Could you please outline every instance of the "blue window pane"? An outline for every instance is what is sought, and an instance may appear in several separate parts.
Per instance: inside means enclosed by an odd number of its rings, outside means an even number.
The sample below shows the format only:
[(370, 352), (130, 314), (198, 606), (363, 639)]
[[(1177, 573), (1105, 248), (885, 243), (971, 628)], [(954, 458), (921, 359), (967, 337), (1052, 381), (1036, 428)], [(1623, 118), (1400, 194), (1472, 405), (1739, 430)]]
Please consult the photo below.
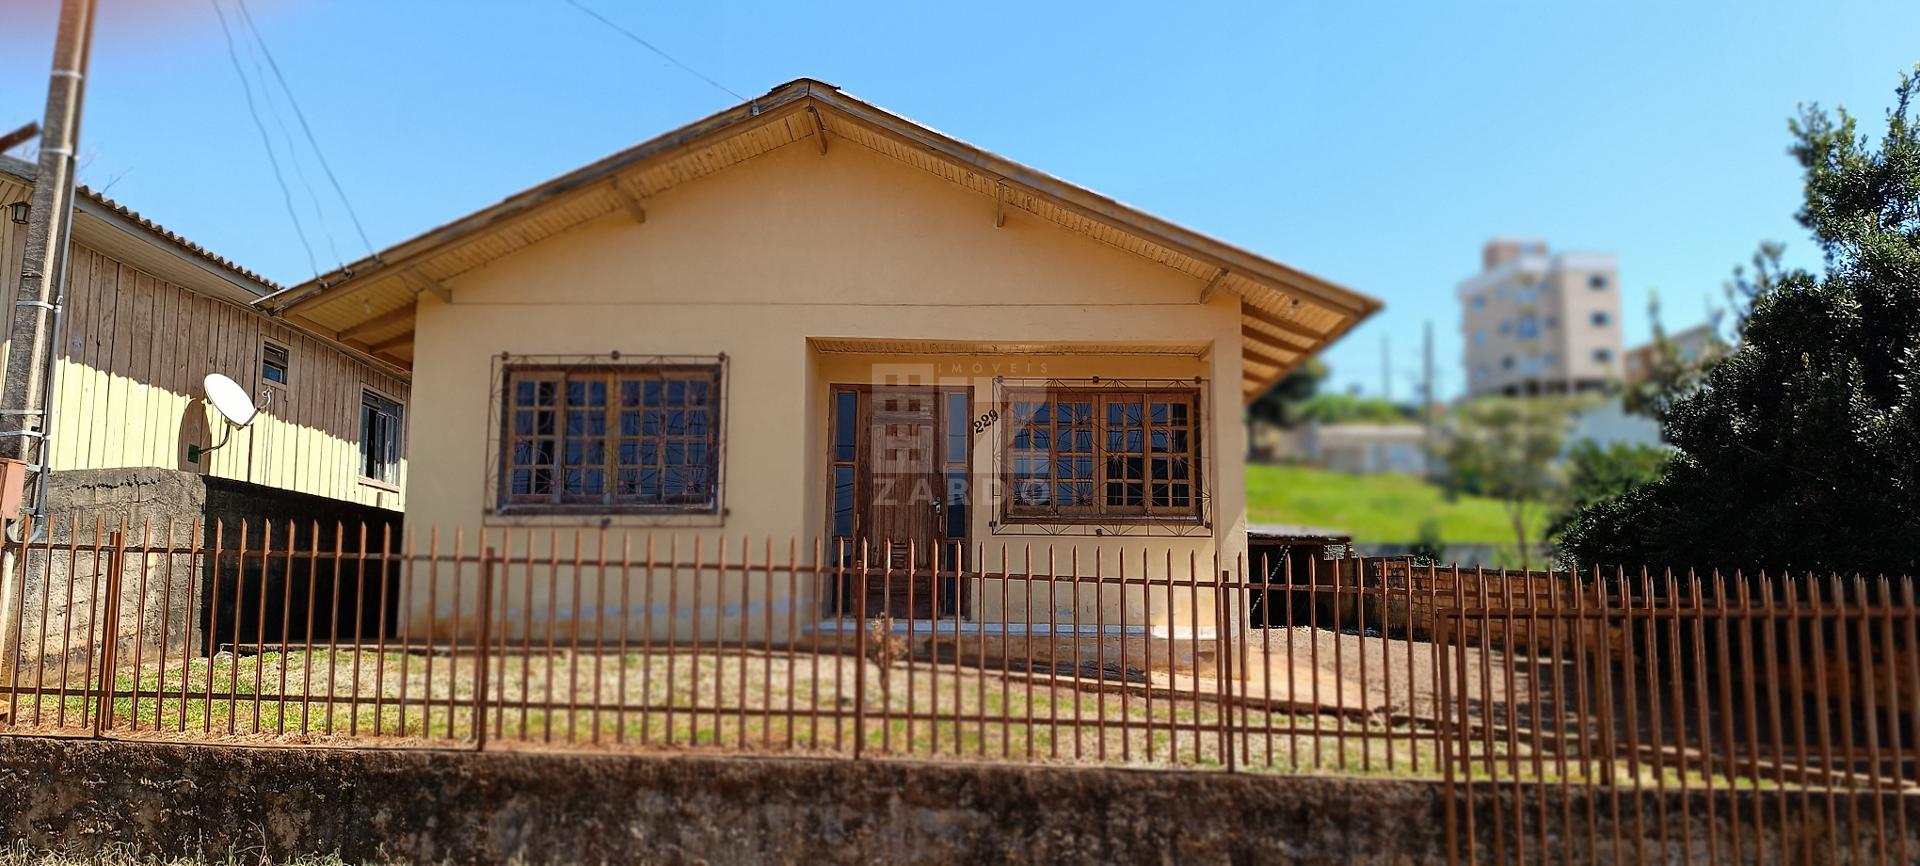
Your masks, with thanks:
[(837, 537), (850, 537), (853, 532), (854, 473), (852, 467), (841, 466), (834, 468), (833, 487), (833, 535)]
[(965, 462), (970, 435), (970, 423), (967, 395), (962, 393), (947, 394), (946, 412), (944, 421), (946, 429), (946, 461), (950, 463)]
[(857, 439), (857, 392), (843, 391), (835, 393), (834, 439), (835, 461), (850, 461), (854, 459)]

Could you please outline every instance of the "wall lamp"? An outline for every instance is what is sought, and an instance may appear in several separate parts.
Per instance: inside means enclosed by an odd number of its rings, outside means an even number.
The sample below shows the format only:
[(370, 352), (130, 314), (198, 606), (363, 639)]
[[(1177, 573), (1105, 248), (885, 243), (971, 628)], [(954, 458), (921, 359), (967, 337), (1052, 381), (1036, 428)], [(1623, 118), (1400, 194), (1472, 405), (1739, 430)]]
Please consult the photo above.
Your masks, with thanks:
[(25, 224), (29, 221), (30, 203), (26, 201), (19, 201), (8, 206), (12, 222), (16, 224)]

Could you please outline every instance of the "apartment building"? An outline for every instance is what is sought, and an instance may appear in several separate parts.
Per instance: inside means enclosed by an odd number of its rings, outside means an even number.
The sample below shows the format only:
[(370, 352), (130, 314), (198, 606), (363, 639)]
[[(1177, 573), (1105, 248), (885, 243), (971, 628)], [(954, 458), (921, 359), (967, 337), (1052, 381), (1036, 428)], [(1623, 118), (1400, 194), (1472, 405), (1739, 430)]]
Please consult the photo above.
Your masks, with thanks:
[(1617, 261), (1613, 253), (1551, 252), (1543, 239), (1498, 238), (1484, 244), (1481, 271), (1458, 284), (1457, 295), (1461, 304), (1467, 387), (1469, 396), (1563, 394), (1604, 390), (1622, 377), (1622, 343)]

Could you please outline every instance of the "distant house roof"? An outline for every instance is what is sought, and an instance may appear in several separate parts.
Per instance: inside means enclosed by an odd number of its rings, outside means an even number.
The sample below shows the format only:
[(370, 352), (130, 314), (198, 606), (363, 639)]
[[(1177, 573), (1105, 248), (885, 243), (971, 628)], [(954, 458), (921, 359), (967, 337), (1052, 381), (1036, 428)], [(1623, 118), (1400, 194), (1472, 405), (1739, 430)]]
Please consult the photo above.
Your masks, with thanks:
[(924, 170), (995, 201), (998, 207), (1040, 218), (1193, 277), (1196, 301), (1222, 291), (1242, 298), (1242, 397), (1250, 402), (1307, 357), (1319, 351), (1381, 307), (1380, 302), (1329, 281), (1171, 223), (890, 113), (818, 80), (797, 79), (760, 96), (513, 195), (500, 202), (263, 300), (261, 306), (395, 362), (411, 365), (414, 306), (421, 291), (450, 296), (442, 282), (590, 220), (626, 209), (644, 220), (643, 199), (787, 145), (812, 140), (825, 152), (831, 136)]
[(1290, 543), (1317, 542), (1346, 544), (1352, 541), (1351, 533), (1343, 530), (1296, 524), (1249, 524), (1247, 530), (1248, 541), (1256, 541)]

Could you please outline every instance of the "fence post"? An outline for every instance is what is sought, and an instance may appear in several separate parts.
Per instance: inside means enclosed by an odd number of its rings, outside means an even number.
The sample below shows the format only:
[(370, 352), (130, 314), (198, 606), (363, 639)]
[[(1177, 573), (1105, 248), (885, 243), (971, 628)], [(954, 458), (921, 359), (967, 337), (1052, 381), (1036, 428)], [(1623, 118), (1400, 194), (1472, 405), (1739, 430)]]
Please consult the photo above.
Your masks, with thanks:
[[(1439, 689), (1434, 698), (1439, 705), (1435, 714), (1438, 729), (1436, 758), (1442, 771), (1444, 790), (1445, 829), (1449, 866), (1457, 865), (1460, 847), (1458, 791), (1456, 787), (1456, 759), (1453, 732), (1453, 688), (1451, 664), (1451, 642), (1454, 638), (1450, 627), (1451, 621), (1442, 615), (1436, 602), (1430, 612), (1432, 640), (1437, 648), (1435, 664)], [(1438, 572), (1430, 565), (1429, 573), (1430, 587)]]
[(481, 557), (480, 590), (480, 610), (478, 630), (476, 637), (476, 685), (473, 713), (477, 751), (485, 751), (487, 744), (487, 711), (489, 699), (491, 624), (494, 570), (497, 563), (493, 548), (490, 543), (483, 541)]
[(122, 532), (115, 530), (109, 537), (106, 586), (100, 619), (102, 623), (102, 655), (101, 666), (95, 690), (98, 702), (94, 715), (93, 737), (99, 738), (112, 728), (112, 716), (118, 632), (121, 574), (125, 539)]
[(858, 759), (863, 756), (866, 716), (866, 672), (865, 668), (867, 656), (867, 597), (869, 569), (869, 543), (863, 540), (861, 546), (858, 585), (854, 589), (856, 599), (855, 646), (856, 689), (855, 702), (855, 724), (853, 748), (853, 758)]
[(1217, 726), (1222, 758), (1228, 772), (1237, 771), (1237, 757), (1234, 747), (1234, 733), (1237, 728), (1233, 707), (1233, 675), (1232, 642), (1228, 632), (1229, 607), (1226, 600), (1229, 591), (1227, 570), (1215, 567), (1217, 578), (1215, 589), (1216, 624), (1215, 628), (1216, 662)]

